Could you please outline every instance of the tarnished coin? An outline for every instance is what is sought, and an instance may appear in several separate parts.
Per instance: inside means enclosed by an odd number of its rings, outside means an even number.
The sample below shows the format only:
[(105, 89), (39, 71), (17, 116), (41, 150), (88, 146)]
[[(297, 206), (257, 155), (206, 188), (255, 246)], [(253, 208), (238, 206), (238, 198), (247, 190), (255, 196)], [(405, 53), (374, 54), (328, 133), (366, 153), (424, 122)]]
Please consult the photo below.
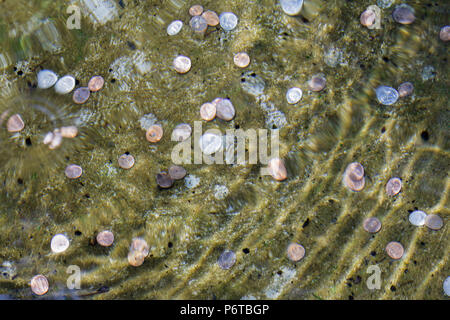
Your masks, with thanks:
[(156, 124), (151, 126), (150, 126), (146, 133), (146, 139), (150, 142), (155, 143), (161, 140), (161, 139), (163, 135), (163, 130), (161, 126)]
[(426, 216), (424, 225), (433, 230), (438, 230), (442, 228), (443, 226), (443, 219), (438, 215), (434, 214), (430, 214)]
[(388, 243), (388, 244), (385, 249), (387, 253), (391, 258), (396, 260), (401, 258), (402, 257), (404, 253), (404, 249), (402, 245), (398, 242), (393, 241), (393, 242)]
[(365, 219), (363, 223), (363, 227), (367, 232), (372, 233), (377, 233), (381, 228), (381, 223), (379, 219), (375, 217), (371, 217), (366, 219)]

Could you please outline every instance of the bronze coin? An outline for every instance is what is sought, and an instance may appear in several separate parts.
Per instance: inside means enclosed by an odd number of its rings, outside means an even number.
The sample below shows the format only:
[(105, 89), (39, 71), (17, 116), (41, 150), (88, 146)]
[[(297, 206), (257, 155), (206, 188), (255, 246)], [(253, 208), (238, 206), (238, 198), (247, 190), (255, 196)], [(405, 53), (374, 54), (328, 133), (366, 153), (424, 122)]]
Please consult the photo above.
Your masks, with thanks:
[(372, 233), (377, 233), (381, 228), (381, 223), (379, 219), (375, 217), (371, 217), (366, 219), (365, 219), (363, 223), (363, 227), (367, 232)]
[(163, 130), (161, 126), (156, 124), (151, 126), (150, 127), (146, 133), (146, 139), (150, 142), (155, 143), (161, 140), (161, 139), (163, 135)]
[(162, 188), (168, 188), (172, 187), (173, 183), (173, 179), (171, 177), (168, 173), (163, 171), (163, 172), (158, 173), (156, 176), (157, 184)]
[(290, 243), (287, 248), (287, 255), (290, 260), (296, 262), (301, 260), (305, 255), (305, 248), (301, 245), (297, 243)]
[(393, 242), (388, 243), (388, 244), (385, 249), (388, 255), (393, 259), (397, 260), (401, 258), (403, 258), (402, 257), (404, 253), (404, 249), (402, 245), (398, 242), (393, 241)]
[(169, 168), (168, 172), (170, 176), (173, 180), (178, 180), (183, 179), (186, 175), (187, 172), (186, 171), (183, 167), (175, 165), (174, 165)]

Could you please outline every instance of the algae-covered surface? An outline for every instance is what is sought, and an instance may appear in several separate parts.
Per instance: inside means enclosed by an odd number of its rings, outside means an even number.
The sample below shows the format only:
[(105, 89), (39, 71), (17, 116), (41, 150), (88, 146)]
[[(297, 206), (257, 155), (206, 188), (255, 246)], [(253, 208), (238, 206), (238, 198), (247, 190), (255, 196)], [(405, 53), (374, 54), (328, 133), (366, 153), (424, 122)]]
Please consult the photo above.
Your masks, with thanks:
[[(0, 129), (0, 298), (20, 299), (446, 299), (442, 284), (450, 274), (449, 251), (450, 128), (448, 43), (439, 40), (439, 30), (450, 22), (448, 1), (403, 1), (415, 9), (416, 20), (410, 25), (397, 24), (390, 15), (399, 1), (380, 1), (381, 29), (368, 29), (359, 23), (360, 14), (376, 1), (306, 0), (300, 16), (286, 16), (276, 0), (199, 1), (205, 9), (235, 12), (240, 22), (232, 32), (211, 26), (202, 36), (190, 30), (188, 8), (195, 3), (183, 0), (59, 1), (0, 0), (0, 113), (20, 113), (26, 125), (20, 133), (7, 132), (4, 120)], [(260, 173), (263, 164), (182, 164), (189, 174), (169, 189), (159, 189), (155, 176), (173, 163), (171, 155), (176, 143), (169, 138), (175, 125), (200, 121), (199, 106), (218, 97), (229, 97), (236, 110), (235, 120), (203, 122), (203, 129), (278, 129), (281, 155), (287, 165), (288, 179), (280, 182)], [(49, 68), (59, 75), (72, 74), (80, 87), (96, 74), (105, 77), (105, 88), (92, 94), (84, 105), (74, 104), (71, 96), (37, 88), (36, 73)], [(413, 82), (414, 94), (386, 107), (377, 101), (374, 89), (382, 84), (396, 88), (405, 81)], [(65, 125), (77, 125), (80, 134), (53, 151), (41, 142), (47, 132)], [(352, 192), (341, 183), (346, 165), (355, 161), (364, 165), (366, 186), (361, 192)], [(414, 209), (440, 215), (445, 225), (439, 230), (413, 226), (407, 218)], [(141, 237), (149, 243), (150, 251), (141, 267), (129, 266), (127, 256), (132, 238)], [(38, 298), (30, 289), (30, 279), (39, 273), (49, 280), (49, 293)], [(144, 128), (153, 122), (163, 125), (165, 135), (157, 144), (146, 141)], [(50, 250), (51, 238), (61, 232), (70, 239), (70, 248), (57, 255)], [(297, 263), (287, 259), (286, 246), (293, 241), (304, 245), (306, 256)], [(191, 57), (192, 69), (182, 76), (172, 69), (172, 60), (179, 55)], [(229, 270), (221, 270), (216, 260), (225, 249), (236, 252), (236, 262)], [(395, 197), (387, 197), (384, 186), (391, 177), (401, 177), (403, 190)], [(320, 92), (309, 91), (306, 82), (318, 72), (326, 76), (326, 88)], [(384, 250), (390, 241), (399, 241), (406, 251), (400, 260), (392, 260)], [(100, 247), (94, 239), (101, 230), (112, 230), (115, 238), (112, 247)], [(68, 29), (69, 4), (81, 10), (80, 29)], [(383, 225), (377, 234), (368, 234), (363, 228), (364, 218), (378, 217)], [(71, 265), (81, 269), (81, 289), (67, 288)], [(234, 66), (232, 57), (241, 50), (248, 53), (252, 61), (245, 70)], [(304, 91), (299, 104), (287, 104), (286, 90), (296, 85)], [(120, 168), (116, 159), (127, 151), (137, 160), (129, 171)], [(66, 166), (73, 163), (82, 166), (83, 175), (72, 181), (63, 174)], [(179, 35), (167, 36), (167, 25), (178, 18), (185, 23)], [(372, 266), (380, 267), (380, 287), (369, 289)], [(97, 13), (101, 5), (106, 15)]]

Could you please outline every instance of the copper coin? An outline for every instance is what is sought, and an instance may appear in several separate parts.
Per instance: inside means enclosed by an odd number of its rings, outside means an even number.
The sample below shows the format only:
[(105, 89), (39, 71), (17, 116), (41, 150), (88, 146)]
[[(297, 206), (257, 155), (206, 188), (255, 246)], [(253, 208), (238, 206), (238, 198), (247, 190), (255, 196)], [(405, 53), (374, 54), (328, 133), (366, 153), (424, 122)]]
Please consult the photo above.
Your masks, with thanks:
[(402, 181), (399, 179), (401, 178), (393, 177), (395, 178), (391, 178), (386, 185), (386, 192), (388, 196), (393, 196), (398, 194), (401, 190), (402, 186)]
[(143, 264), (143, 263), (149, 252), (149, 247), (147, 243), (144, 239), (140, 238), (134, 238), (131, 243), (128, 255), (128, 260), (130, 265), (137, 267)]
[(324, 76), (320, 74), (316, 74), (318, 75), (314, 75), (308, 82), (308, 86), (311, 91), (315, 91), (316, 92), (320, 91), (324, 89), (326, 85), (326, 80)]
[(359, 180), (363, 178), (364, 176), (364, 168), (361, 164), (357, 162), (352, 162), (354, 163), (350, 163), (347, 167), (346, 170), (348, 174), (352, 180)]
[(12, 133), (19, 132), (23, 129), (25, 125), (24, 122), (19, 114), (13, 114), (8, 120), (6, 124), (7, 130), (7, 131)]
[(365, 178), (363, 177), (362, 179), (358, 180), (351, 180), (349, 176), (345, 174), (344, 179), (344, 183), (347, 187), (353, 191), (358, 192), (362, 190), (364, 188), (365, 184)]
[(163, 171), (163, 172), (158, 173), (156, 176), (157, 184), (162, 188), (168, 188), (172, 187), (173, 183), (173, 179), (172, 178), (168, 173)]
[(207, 102), (202, 105), (200, 109), (200, 115), (202, 119), (206, 121), (210, 121), (214, 119), (216, 115), (216, 105), (212, 103)]
[(443, 219), (438, 215), (434, 214), (430, 214), (426, 216), (425, 221), (425, 225), (429, 228), (433, 230), (438, 230), (442, 228), (443, 226)]
[(100, 231), (102, 232), (98, 233), (96, 238), (98, 245), (99, 243), (102, 247), (103, 246), (107, 247), (112, 245), (114, 241), (114, 234), (110, 231), (106, 230), (104, 231)]
[(73, 101), (77, 104), (82, 104), (86, 102), (89, 98), (90, 94), (90, 92), (89, 88), (85, 87), (80, 87), (75, 90), (73, 96)]
[(208, 11), (203, 12), (202, 16), (206, 21), (209, 26), (216, 26), (218, 25), (220, 21), (219, 17), (216, 12), (210, 10), (206, 10)]
[(363, 227), (367, 232), (372, 233), (377, 233), (381, 228), (381, 223), (379, 219), (375, 217), (371, 217), (366, 219), (365, 219), (363, 223)]
[(368, 27), (372, 26), (375, 22), (376, 18), (376, 15), (374, 11), (369, 9), (363, 12), (360, 17), (360, 22), (363, 26)]
[(104, 78), (101, 76), (94, 76), (89, 80), (88, 85), (88, 89), (92, 92), (96, 92), (100, 90), (101, 90), (104, 85)]
[(280, 181), (287, 179), (287, 172), (286, 168), (282, 159), (278, 158), (274, 158), (269, 161), (268, 165), (268, 169), (270, 174), (275, 180)]
[(398, 242), (393, 241), (393, 242), (388, 243), (388, 244), (385, 249), (387, 253), (391, 258), (396, 260), (401, 258), (402, 257), (404, 253), (404, 249), (402, 245)]
[(187, 172), (186, 171), (183, 167), (175, 165), (174, 165), (169, 168), (168, 172), (170, 176), (173, 180), (178, 180), (183, 179), (186, 175)]
[(47, 278), (43, 275), (37, 275), (32, 278), (30, 283), (32, 292), (37, 295), (43, 295), (47, 293), (49, 288), (49, 284)]
[(392, 16), (395, 21), (401, 24), (410, 24), (414, 22), (415, 18), (414, 13), (412, 7), (411, 7), (407, 5), (400, 5), (393, 10)]
[(446, 42), (450, 41), (450, 26), (445, 26), (441, 28), (439, 36), (442, 41)]
[(246, 68), (250, 63), (250, 58), (248, 54), (244, 52), (240, 52), (235, 55), (233, 59), (235, 65), (241, 68)]
[(399, 97), (403, 98), (404, 97), (410, 96), (413, 92), (414, 88), (413, 84), (410, 82), (406, 82), (399, 85), (397, 92), (398, 90)]
[(305, 255), (305, 248), (301, 245), (297, 243), (290, 243), (287, 248), (287, 255), (290, 260), (296, 262), (301, 260)]
[(161, 139), (163, 135), (163, 130), (161, 126), (156, 124), (151, 126), (150, 127), (146, 133), (146, 139), (150, 142), (155, 143), (161, 140)]
[(79, 165), (71, 164), (66, 167), (65, 172), (66, 176), (70, 179), (75, 179), (79, 178), (82, 174), (82, 169)]
[(66, 126), (60, 128), (60, 132), (62, 136), (62, 137), (67, 138), (73, 138), (77, 136), (78, 132), (78, 130), (76, 126)]
[(129, 154), (122, 154), (118, 159), (118, 163), (121, 168), (125, 169), (129, 169), (133, 167), (135, 163), (135, 160), (133, 156)]
[(197, 4), (198, 5), (193, 5), (193, 6), (189, 8), (189, 14), (192, 16), (198, 16), (202, 14), (203, 12), (203, 8), (202, 6)]
[(175, 70), (179, 73), (183, 74), (188, 72), (190, 70), (191, 66), (191, 61), (188, 57), (180, 55), (181, 56), (177, 56), (173, 61), (173, 66)]

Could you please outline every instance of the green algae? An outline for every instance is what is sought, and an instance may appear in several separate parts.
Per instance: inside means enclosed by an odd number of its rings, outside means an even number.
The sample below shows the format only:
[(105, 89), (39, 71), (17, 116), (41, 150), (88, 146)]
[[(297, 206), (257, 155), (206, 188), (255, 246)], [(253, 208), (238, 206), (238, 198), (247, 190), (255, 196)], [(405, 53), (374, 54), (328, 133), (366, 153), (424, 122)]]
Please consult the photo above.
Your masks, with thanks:
[[(439, 28), (445, 24), (445, 6), (415, 5), (417, 21), (409, 27), (393, 23), (389, 9), (383, 9), (382, 30), (369, 30), (359, 25), (359, 13), (373, 3), (337, 1), (332, 5), (309, 1), (309, 8), (323, 8), (302, 17), (286, 17), (275, 1), (203, 1), (202, 6), (218, 12), (233, 11), (239, 15), (238, 29), (228, 32), (213, 28), (204, 36), (194, 35), (188, 27), (188, 3), (184, 1), (150, 1), (140, 4), (126, 0), (119, 17), (103, 25), (94, 23), (84, 13), (80, 31), (63, 28), (67, 15), (63, 3), (53, 6), (24, 2), (7, 8), (17, 13), (10, 28), (19, 30), (31, 16), (49, 17), (65, 37), (60, 50), (49, 52), (28, 31), (6, 41), (5, 53), (15, 59), (1, 76), (2, 99), (0, 113), (7, 109), (26, 112), (27, 129), (12, 140), (7, 132), (1, 132), (0, 245), (0, 264), (15, 266), (16, 277), (0, 276), (0, 293), (16, 298), (33, 298), (27, 282), (37, 273), (47, 275), (51, 288), (44, 298), (141, 299), (238, 299), (242, 298), (307, 299), (444, 299), (442, 284), (449, 272), (448, 255), (449, 118), (447, 45), (438, 39)], [(236, 118), (228, 123), (217, 120), (203, 124), (203, 129), (267, 128), (271, 105), (286, 116), (287, 124), (280, 128), (281, 152), (289, 172), (289, 180), (280, 183), (260, 174), (261, 165), (184, 165), (190, 175), (201, 179), (195, 187), (178, 180), (170, 190), (158, 190), (155, 175), (172, 164), (170, 155), (176, 143), (170, 140), (170, 133), (177, 124), (198, 122), (200, 105), (219, 96), (231, 98), (236, 110)], [(33, 90), (38, 68), (49, 68), (61, 75), (71, 73), (85, 86), (92, 75), (101, 74), (106, 80), (105, 87), (80, 106), (72, 104), (70, 96), (56, 96), (53, 90)], [(25, 107), (36, 100), (56, 115), (57, 125), (79, 123), (80, 135), (53, 152), (39, 142), (53, 123), (41, 112)], [(396, 87), (407, 80), (415, 85), (414, 97), (401, 100), (393, 106), (379, 106), (372, 90), (382, 83)], [(242, 88), (243, 71), (235, 67), (231, 58), (237, 51), (246, 51), (253, 60), (246, 71), (264, 79), (264, 95), (251, 95)], [(366, 169), (366, 186), (360, 194), (347, 191), (340, 180), (347, 163), (360, 161)], [(407, 221), (409, 211), (416, 207), (428, 213), (438, 213), (444, 220), (444, 226), (439, 232), (413, 226)], [(127, 254), (132, 237), (142, 237), (150, 244), (150, 253), (143, 265), (137, 268), (128, 265)], [(158, 144), (148, 144), (138, 119), (151, 112), (164, 127), (165, 135)], [(50, 254), (50, 239), (56, 233), (67, 233), (72, 244), (64, 254)], [(171, 70), (172, 59), (180, 53), (192, 58), (192, 71), (182, 76)], [(369, 290), (366, 285), (368, 266), (377, 265), (382, 271), (382, 287), (378, 290)], [(327, 76), (327, 89), (318, 93), (307, 92), (306, 81), (320, 71)], [(398, 196), (389, 199), (384, 192), (384, 185), (392, 175), (402, 177), (404, 188)], [(80, 290), (67, 290), (68, 266), (77, 264), (83, 272)], [(391, 261), (384, 251), (385, 244), (394, 240), (404, 244), (406, 255), (399, 261)], [(292, 240), (306, 247), (306, 257), (295, 264), (286, 257), (286, 247)], [(221, 270), (215, 262), (225, 248), (236, 252), (237, 262), (230, 270)], [(94, 244), (97, 232), (107, 229), (114, 232), (116, 243), (109, 249)], [(376, 216), (384, 223), (380, 232), (370, 236), (361, 227), (367, 216)], [(298, 85), (305, 93), (299, 104), (291, 106), (284, 100), (287, 88)], [(70, 182), (64, 175), (64, 167), (72, 162), (83, 166), (83, 177)], [(130, 170), (119, 169), (116, 159), (126, 151), (134, 156), (137, 164)], [(168, 37), (164, 28), (174, 19), (184, 20), (184, 27), (178, 36)], [(425, 65), (435, 66), (436, 78), (424, 82), (420, 75)], [(226, 186), (228, 193), (223, 201), (214, 197), (215, 186)], [(108, 292), (84, 296), (104, 286), (110, 287)], [(430, 140), (424, 141), (419, 134), (427, 130)], [(143, 68), (142, 61), (150, 63), (150, 70)], [(30, 137), (31, 148), (24, 142)], [(9, 15), (1, 20), (11, 22)]]

